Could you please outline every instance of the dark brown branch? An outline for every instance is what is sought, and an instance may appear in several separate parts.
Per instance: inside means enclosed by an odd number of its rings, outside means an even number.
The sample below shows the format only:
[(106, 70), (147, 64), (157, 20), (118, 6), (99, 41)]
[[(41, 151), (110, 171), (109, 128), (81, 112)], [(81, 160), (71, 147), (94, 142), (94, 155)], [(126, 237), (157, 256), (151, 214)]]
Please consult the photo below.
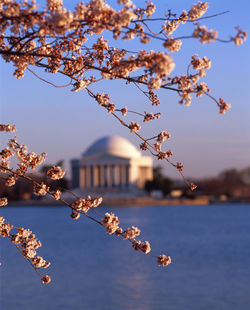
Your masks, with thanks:
[[(145, 19), (135, 20), (131, 22), (133, 23), (153, 21), (167, 21), (165, 20), (172, 21), (176, 21), (181, 20), (178, 18), (143, 18)], [(205, 19), (207, 19), (223, 15), (231, 12), (228, 10), (226, 11), (215, 14), (203, 17), (198, 18), (194, 20), (186, 20), (186, 22), (193, 22)]]

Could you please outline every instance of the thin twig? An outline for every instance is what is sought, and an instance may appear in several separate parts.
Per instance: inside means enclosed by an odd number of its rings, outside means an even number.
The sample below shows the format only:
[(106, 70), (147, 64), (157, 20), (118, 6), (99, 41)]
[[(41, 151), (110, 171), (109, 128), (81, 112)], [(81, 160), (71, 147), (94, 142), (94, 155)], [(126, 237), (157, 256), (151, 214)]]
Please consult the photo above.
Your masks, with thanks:
[(26, 69), (29, 71), (35, 76), (39, 79), (46, 83), (47, 83), (57, 88), (69, 87), (67, 86), (71, 85), (72, 82), (71, 81), (68, 83), (64, 85), (56, 85), (53, 83), (44, 79), (38, 75), (33, 71), (29, 68)]

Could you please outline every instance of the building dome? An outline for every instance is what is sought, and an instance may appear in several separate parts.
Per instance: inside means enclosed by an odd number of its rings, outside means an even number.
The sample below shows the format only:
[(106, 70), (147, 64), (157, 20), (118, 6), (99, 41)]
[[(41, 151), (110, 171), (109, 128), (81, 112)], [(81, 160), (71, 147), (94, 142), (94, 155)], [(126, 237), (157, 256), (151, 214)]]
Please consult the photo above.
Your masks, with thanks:
[(86, 151), (83, 155), (84, 156), (90, 156), (100, 154), (107, 154), (125, 158), (136, 158), (141, 157), (141, 154), (136, 148), (133, 144), (126, 139), (118, 136), (110, 136), (108, 137), (104, 137), (94, 142)]

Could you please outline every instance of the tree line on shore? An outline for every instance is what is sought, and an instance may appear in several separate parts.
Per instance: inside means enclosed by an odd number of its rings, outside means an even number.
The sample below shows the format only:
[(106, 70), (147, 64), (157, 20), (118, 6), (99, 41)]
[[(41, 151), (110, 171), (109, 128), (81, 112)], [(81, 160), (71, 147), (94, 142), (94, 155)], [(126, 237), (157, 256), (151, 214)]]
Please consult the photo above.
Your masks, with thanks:
[[(168, 197), (172, 190), (178, 189), (182, 191), (185, 198), (194, 198), (201, 195), (206, 195), (216, 197), (223, 195), (225, 195), (229, 198), (250, 198), (250, 166), (241, 170), (233, 168), (222, 171), (217, 176), (201, 178), (196, 180), (196, 184), (198, 184), (197, 190), (193, 193), (186, 187), (184, 183), (170, 178), (164, 175), (160, 166), (154, 168), (154, 176), (152, 181), (147, 181), (145, 185), (145, 191), (150, 194), (154, 191), (160, 191), (163, 197)], [(33, 187), (31, 183), (21, 179), (18, 180), (15, 187), (6, 187), (4, 179), (0, 177), (0, 196), (4, 196), (8, 195), (9, 199), (14, 201), (23, 200), (37, 199), (37, 196), (34, 197), (33, 192)], [(70, 189), (70, 180), (65, 178), (55, 181), (51, 180), (47, 177), (46, 172), (50, 167), (50, 165), (43, 165), (38, 173), (33, 174), (33, 177), (39, 182), (44, 182), (53, 189), (59, 189), (62, 191)], [(64, 161), (60, 161), (55, 165), (62, 165)]]
[(216, 176), (212, 177), (207, 177), (198, 179), (194, 182), (198, 185), (196, 192), (192, 192), (186, 188), (184, 183), (174, 180), (166, 176), (162, 172), (161, 167), (156, 167), (154, 170), (154, 177), (152, 181), (146, 182), (145, 186), (145, 190), (150, 193), (153, 191), (157, 190), (161, 191), (163, 196), (167, 197), (173, 189), (179, 189), (183, 191), (183, 196), (191, 198), (202, 195), (206, 195), (216, 197), (223, 195), (227, 196), (229, 198), (250, 198), (250, 166), (244, 169), (238, 169), (234, 168), (225, 170), (221, 172)]

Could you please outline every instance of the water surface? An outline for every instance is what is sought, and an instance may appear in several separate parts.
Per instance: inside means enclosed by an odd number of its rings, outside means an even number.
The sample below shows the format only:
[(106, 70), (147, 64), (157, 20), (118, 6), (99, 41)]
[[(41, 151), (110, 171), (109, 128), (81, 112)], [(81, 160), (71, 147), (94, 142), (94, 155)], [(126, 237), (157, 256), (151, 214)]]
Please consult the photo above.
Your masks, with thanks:
[(166, 268), (158, 267), (154, 257), (133, 251), (129, 242), (107, 235), (102, 227), (93, 223), (83, 216), (77, 221), (70, 220), (69, 211), (66, 207), (8, 207), (1, 209), (1, 214), (13, 224), (31, 229), (44, 244), (38, 253), (53, 264), (47, 271), (53, 279), (50, 285), (42, 285), (37, 275), (8, 240), (0, 240), (2, 268), (0, 268), (1, 302), (1, 310), (152, 310), (250, 310), (250, 205), (228, 205), (214, 206), (169, 206), (100, 208), (100, 211), (104, 213), (110, 210), (119, 216), (122, 228), (136, 224), (142, 231), (141, 240), (148, 240), (155, 254), (165, 253), (171, 256), (173, 263)]

